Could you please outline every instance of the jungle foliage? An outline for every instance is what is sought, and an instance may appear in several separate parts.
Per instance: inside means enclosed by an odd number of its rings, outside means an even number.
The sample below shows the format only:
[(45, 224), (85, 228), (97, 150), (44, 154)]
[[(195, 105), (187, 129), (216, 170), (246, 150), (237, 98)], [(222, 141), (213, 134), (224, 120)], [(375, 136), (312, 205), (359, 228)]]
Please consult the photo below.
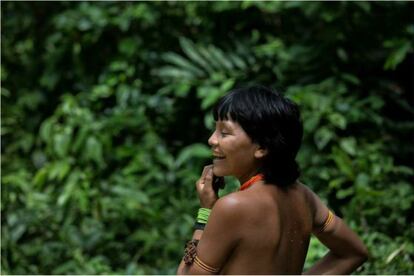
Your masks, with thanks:
[[(411, 274), (414, 270), (413, 214), (414, 210), (413, 163), (414, 159), (413, 128), (414, 17), (412, 2), (174, 2), (1, 2), (1, 224), (1, 274), (173, 274), (183, 253), (183, 243), (191, 237), (194, 215), (198, 207), (194, 186), (203, 166), (209, 162), (210, 152), (206, 142), (214, 123), (210, 111), (217, 99), (234, 87), (258, 83), (278, 89), (300, 104), (306, 133), (298, 159), (302, 170), (301, 181), (313, 189), (360, 234), (372, 254), (369, 260), (356, 274)], [(306, 268), (327, 251), (318, 241), (312, 240)], [(234, 179), (227, 179), (226, 194), (237, 188)]]

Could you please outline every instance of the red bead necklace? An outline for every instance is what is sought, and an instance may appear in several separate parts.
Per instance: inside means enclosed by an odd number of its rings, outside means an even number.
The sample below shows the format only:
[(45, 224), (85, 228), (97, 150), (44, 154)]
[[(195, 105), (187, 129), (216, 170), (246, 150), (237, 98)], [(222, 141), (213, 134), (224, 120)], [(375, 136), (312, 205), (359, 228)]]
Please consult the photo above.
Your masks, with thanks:
[(264, 179), (264, 175), (262, 174), (258, 174), (252, 177), (241, 185), (240, 190), (241, 191), (242, 191), (248, 188), (256, 182), (260, 181)]

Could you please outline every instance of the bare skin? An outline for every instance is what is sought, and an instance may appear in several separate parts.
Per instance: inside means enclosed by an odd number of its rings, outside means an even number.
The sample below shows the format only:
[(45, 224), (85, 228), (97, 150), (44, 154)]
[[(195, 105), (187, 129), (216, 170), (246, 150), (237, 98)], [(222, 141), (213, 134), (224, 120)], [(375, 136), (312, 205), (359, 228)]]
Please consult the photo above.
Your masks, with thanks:
[[(303, 186), (292, 187), (289, 191), (282, 191), (275, 186), (266, 185), (261, 182), (244, 191), (235, 193), (223, 198), (216, 203), (217, 208), (220, 212), (219, 216), (211, 217), (211, 221), (204, 231), (202, 240), (199, 244), (199, 257), (208, 264), (217, 264), (216, 266), (221, 268), (220, 273), (225, 274), (301, 274), (312, 229), (312, 216), (308, 208), (302, 208), (307, 200), (303, 192)], [(220, 244), (221, 251), (230, 253), (225, 262), (220, 263), (227, 257), (223, 255), (211, 254), (217, 250), (216, 244)], [(226, 213), (230, 209), (234, 213), (221, 215), (224, 208)], [(228, 233), (220, 233), (223, 229), (229, 229)], [(223, 238), (217, 241), (217, 236)]]
[[(198, 230), (194, 232), (193, 239), (200, 239), (196, 253), (202, 261), (212, 267), (219, 269), (219, 274), (301, 274), (306, 256), (310, 238), (312, 233), (330, 249), (329, 253), (306, 273), (313, 274), (344, 274), (351, 273), (368, 258), (366, 248), (354, 232), (347, 227), (340, 218), (336, 217), (323, 232), (319, 232), (328, 215), (328, 209), (312, 191), (301, 183), (297, 183), (286, 189), (281, 189), (275, 185), (267, 184), (262, 181), (256, 183), (246, 190), (232, 193), (219, 199), (212, 188), (213, 166), (206, 166), (196, 186), (201, 207), (213, 208), (204, 231)], [(260, 156), (264, 151), (255, 145), (249, 145), (242, 133), (237, 133), (237, 124), (229, 135), (221, 138), (215, 131), (209, 141), (214, 153), (222, 154), (226, 159), (215, 163), (214, 173), (229, 174), (239, 177), (241, 183), (247, 180), (246, 175), (254, 175), (254, 168), (260, 164)], [(195, 264), (188, 265), (181, 262), (176, 274), (212, 274)], [(250, 161), (242, 164), (238, 162), (236, 149), (241, 149), (245, 155), (251, 154)]]

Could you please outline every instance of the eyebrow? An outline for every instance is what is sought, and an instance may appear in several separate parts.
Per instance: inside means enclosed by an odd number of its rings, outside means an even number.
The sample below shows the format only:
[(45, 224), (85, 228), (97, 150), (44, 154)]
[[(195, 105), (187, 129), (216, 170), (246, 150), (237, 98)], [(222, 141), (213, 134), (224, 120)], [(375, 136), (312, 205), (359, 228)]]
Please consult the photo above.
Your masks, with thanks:
[[(227, 129), (232, 131), (233, 130), (235, 129), (229, 124), (225, 121), (221, 121), (221, 126), (225, 127)], [(220, 123), (218, 121), (217, 120), (216, 124)]]

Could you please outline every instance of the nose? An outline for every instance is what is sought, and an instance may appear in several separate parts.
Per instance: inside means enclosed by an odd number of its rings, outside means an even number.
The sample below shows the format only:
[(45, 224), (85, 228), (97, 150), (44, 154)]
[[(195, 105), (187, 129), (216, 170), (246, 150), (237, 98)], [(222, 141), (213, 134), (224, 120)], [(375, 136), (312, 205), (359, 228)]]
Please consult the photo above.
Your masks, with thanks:
[(213, 147), (213, 146), (217, 146), (218, 144), (217, 138), (216, 135), (216, 131), (214, 131), (208, 140), (208, 144)]

